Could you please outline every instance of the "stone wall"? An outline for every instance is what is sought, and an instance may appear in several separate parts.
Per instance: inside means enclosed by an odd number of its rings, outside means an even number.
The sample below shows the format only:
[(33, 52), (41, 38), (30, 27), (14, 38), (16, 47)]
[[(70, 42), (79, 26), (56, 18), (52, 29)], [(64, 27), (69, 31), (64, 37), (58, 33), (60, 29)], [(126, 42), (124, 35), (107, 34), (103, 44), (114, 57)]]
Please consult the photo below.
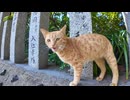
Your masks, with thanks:
[[(70, 37), (76, 37), (81, 35), (82, 34), (87, 34), (92, 33), (92, 28), (91, 13), (89, 12), (68, 12), (68, 13), (70, 20)], [(82, 71), (82, 77), (92, 79), (93, 77), (93, 63), (91, 62), (87, 63), (84, 65), (83, 73)], [(72, 74), (72, 69), (70, 70), (71, 72)]]
[[(1, 69), (0, 71), (5, 68), (5, 69), (8, 67), (7, 71), (8, 75), (5, 77), (1, 76), (1, 81), (4, 80), (6, 81), (9, 80), (7, 83), (5, 81), (5, 85), (18, 85), (21, 83), (21, 85), (32, 85), (28, 83), (26, 83), (26, 79), (29, 81), (28, 75), (27, 77), (28, 72), (24, 71), (22, 68), (24, 64), (25, 56), (24, 49), (25, 51), (25, 45), (24, 41), (26, 28), (28, 13), (29, 12), (14, 12), (13, 20), (9, 20), (5, 22), (3, 22), (3, 18), (11, 13), (9, 12), (0, 12), (0, 58), (3, 60), (0, 62), (4, 62), (4, 60), (8, 60), (10, 65), (1, 63)], [(44, 27), (42, 28), (48, 29), (49, 25), (49, 12), (31, 12), (30, 24), (29, 37), (29, 46), (28, 61), (27, 66), (29, 66), (29, 68), (35, 69), (35, 70), (47, 68), (48, 66), (48, 50), (45, 44), (44, 39), (40, 31), (40, 28)], [(91, 13), (89, 12), (70, 12), (68, 13), (70, 16), (70, 35), (71, 37), (78, 36), (81, 34), (92, 32)], [(89, 64), (85, 64), (85, 66), (83, 72), (83, 76), (93, 79), (93, 74), (92, 63), (90, 62)], [(20, 83), (9, 83), (9, 82), (13, 76), (14, 75), (13, 72), (21, 77), (21, 81)], [(31, 76), (29, 73), (31, 79), (30, 80), (32, 81), (34, 77), (39, 77), (36, 73)], [(14, 70), (13, 64), (20, 64), (21, 68), (19, 67), (17, 70), (16, 66)], [(43, 80), (41, 79), (37, 79), (35, 80), (39, 80), (40, 83)], [(43, 77), (49, 77), (45, 75), (41, 76)], [(24, 83), (22, 83), (22, 80), (24, 80)], [(9, 75), (10, 70), (11, 71), (10, 75)], [(24, 74), (26, 74), (25, 78), (24, 75)], [(21, 72), (21, 76), (20, 74)]]
[(12, 22), (11, 32), (10, 43), (10, 61), (12, 61), (14, 63), (23, 63), (23, 62), (25, 58), (25, 52), (24, 54), (25, 46), (24, 40), (25, 36), (26, 25), (27, 17), (27, 12), (14, 12), (14, 16)]
[(3, 19), (4, 17), (9, 15), (11, 13), (7, 12), (0, 12), (0, 57), (1, 55), (1, 48), (2, 36), (4, 28), (3, 30), (4, 27), (4, 24)]
[(2, 35), (1, 48), (1, 59), (4, 60), (5, 59), (9, 59), (10, 53), (10, 38), (11, 28), (12, 20), (7, 20), (8, 21), (4, 22), (4, 25)]

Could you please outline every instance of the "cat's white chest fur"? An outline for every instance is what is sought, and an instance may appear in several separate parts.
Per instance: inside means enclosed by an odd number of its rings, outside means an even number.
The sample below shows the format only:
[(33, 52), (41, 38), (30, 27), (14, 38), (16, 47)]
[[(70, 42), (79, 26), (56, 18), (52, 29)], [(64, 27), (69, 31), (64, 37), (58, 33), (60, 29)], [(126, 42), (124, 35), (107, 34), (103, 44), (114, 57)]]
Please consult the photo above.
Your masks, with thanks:
[(60, 59), (62, 61), (66, 63), (68, 62), (64, 59), (64, 58), (63, 56), (62, 58), (60, 54), (56, 52), (56, 53)]

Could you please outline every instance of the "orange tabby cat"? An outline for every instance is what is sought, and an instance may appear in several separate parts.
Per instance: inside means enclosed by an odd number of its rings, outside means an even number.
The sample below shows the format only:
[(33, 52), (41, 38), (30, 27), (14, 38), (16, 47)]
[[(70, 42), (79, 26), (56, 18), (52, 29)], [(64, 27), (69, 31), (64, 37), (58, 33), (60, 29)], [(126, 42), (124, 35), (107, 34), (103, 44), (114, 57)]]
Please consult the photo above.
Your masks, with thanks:
[(41, 31), (45, 39), (45, 42), (49, 48), (51, 48), (59, 57), (63, 62), (67, 63), (74, 68), (74, 80), (68, 85), (72, 86), (76, 86), (79, 83), (84, 63), (90, 61), (95, 61), (101, 71), (100, 75), (96, 78), (96, 80), (101, 81), (104, 77), (106, 70), (105, 64), (105, 60), (106, 60), (110, 67), (112, 71), (113, 75), (111, 86), (117, 86), (118, 82), (118, 73), (117, 62), (113, 52), (113, 49), (111, 44), (107, 38), (105, 36), (97, 34), (87, 34), (81, 35), (78, 37), (74, 37), (72, 38), (66, 37), (66, 24), (61, 30), (57, 31), (49, 32), (46, 30), (42, 28), (41, 27)]

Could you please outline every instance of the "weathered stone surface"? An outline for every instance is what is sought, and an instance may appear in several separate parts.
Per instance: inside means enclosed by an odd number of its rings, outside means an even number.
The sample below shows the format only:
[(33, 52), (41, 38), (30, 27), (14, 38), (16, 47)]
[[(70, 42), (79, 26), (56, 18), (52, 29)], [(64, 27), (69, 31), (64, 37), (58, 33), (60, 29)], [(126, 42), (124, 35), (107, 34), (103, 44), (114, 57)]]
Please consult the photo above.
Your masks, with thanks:
[[(76, 37), (82, 34), (85, 34), (92, 33), (92, 28), (91, 13), (89, 12), (68, 12), (68, 13), (70, 20), (70, 37)], [(84, 69), (82, 73), (82, 78), (88, 78), (92, 79), (93, 77), (93, 66), (92, 62), (89, 62), (89, 64), (85, 64)], [(72, 73), (72, 69), (70, 69), (71, 74)]]
[[(0, 71), (4, 70), (5, 69), (7, 70), (5, 75), (3, 76), (0, 75), (0, 83), (2, 83), (2, 86), (38, 86), (39, 84), (43, 84), (45, 86), (68, 86), (70, 81), (72, 81), (73, 77), (71, 76), (67, 73), (61, 72), (54, 70), (50, 70), (46, 69), (42, 70), (38, 70), (32, 67), (26, 65), (26, 68), (24, 64), (24, 67), (21, 67), (21, 65), (15, 64), (10, 63), (10, 61), (6, 61), (0, 60)], [(94, 77), (94, 80), (90, 79), (81, 79), (80, 84), (79, 82), (78, 86), (109, 86), (109, 85), (111, 82), (111, 76), (106, 76), (104, 80), (100, 82), (96, 81)], [(130, 86), (130, 80), (125, 81), (124, 79), (125, 75), (125, 72), (123, 76), (122, 74), (119, 79), (119, 86)], [(18, 76), (18, 80), (17, 81), (11, 82), (12, 78), (16, 75)], [(30, 69), (27, 68), (31, 67), (30, 68)], [(53, 73), (55, 74), (52, 74)]]
[(12, 23), (11, 34), (10, 49), (10, 61), (14, 63), (23, 63), (24, 61), (25, 56), (24, 52), (25, 46), (24, 42), (25, 34), (26, 26), (27, 16), (27, 12), (15, 12), (14, 15)]
[(93, 63), (91, 62), (89, 62), (85, 64), (83, 69), (82, 76), (81, 78), (83, 79), (87, 79), (85, 78), (89, 79), (93, 79)]
[(0, 12), (0, 58), (1, 56), (1, 43), (3, 30), (4, 23), (3, 20), (4, 17), (10, 14), (10, 12)]
[(12, 21), (10, 20), (6, 20), (8, 21), (4, 22), (3, 32), (2, 36), (1, 49), (1, 59), (5, 60), (3, 59), (9, 59), (10, 53), (10, 41), (11, 27)]
[(46, 29), (48, 29), (49, 23), (49, 13), (47, 12), (42, 12), (44, 13), (38, 12), (32, 12), (31, 15), (30, 29), (29, 34), (29, 58), (28, 56), (29, 61), (29, 65), (31, 66), (39, 69), (47, 67), (48, 63), (48, 49), (45, 44), (44, 41), (44, 39), (40, 31), (40, 28), (43, 27)]

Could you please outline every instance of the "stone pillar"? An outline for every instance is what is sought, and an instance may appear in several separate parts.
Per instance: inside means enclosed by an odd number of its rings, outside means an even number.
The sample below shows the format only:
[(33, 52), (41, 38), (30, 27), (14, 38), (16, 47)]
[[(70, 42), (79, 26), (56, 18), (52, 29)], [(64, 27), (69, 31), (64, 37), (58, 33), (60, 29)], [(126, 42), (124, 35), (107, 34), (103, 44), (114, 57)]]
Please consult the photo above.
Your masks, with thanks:
[(40, 28), (43, 27), (47, 29), (48, 29), (49, 23), (49, 13), (47, 12), (32, 12), (31, 15), (30, 29), (29, 34), (29, 57), (28, 55), (29, 59), (28, 57), (29, 61), (29, 65), (38, 69), (46, 68), (48, 63), (48, 50), (45, 44), (44, 39), (41, 32), (40, 33)]
[(11, 30), (12, 20), (8, 20), (4, 22), (4, 24), (2, 36), (1, 49), (1, 58), (2, 60), (7, 59), (9, 59), (10, 51), (9, 46), (10, 42), (10, 38)]
[[(89, 12), (68, 12), (68, 13), (70, 20), (70, 37), (76, 37), (82, 34), (85, 34), (92, 33), (92, 28), (91, 13)], [(93, 77), (93, 64), (94, 63), (90, 62), (86, 64), (85, 63), (84, 68), (82, 73), (82, 77), (80, 78), (87, 78), (92, 79)]]
[(3, 28), (4, 25), (3, 18), (11, 13), (7, 12), (0, 12), (0, 58), (1, 56), (1, 44), (2, 40), (1, 42), (2, 38)]
[(27, 12), (15, 12), (13, 18), (11, 32), (10, 48), (10, 61), (14, 63), (23, 63), (25, 56), (24, 50), (25, 48), (24, 40), (25, 36), (26, 23), (27, 19)]
[[(123, 17), (125, 24), (127, 32), (129, 32), (130, 34), (130, 12), (122, 12)], [(129, 62), (128, 60), (129, 64), (129, 76), (130, 74), (130, 36), (128, 34), (128, 45), (129, 57)]]

